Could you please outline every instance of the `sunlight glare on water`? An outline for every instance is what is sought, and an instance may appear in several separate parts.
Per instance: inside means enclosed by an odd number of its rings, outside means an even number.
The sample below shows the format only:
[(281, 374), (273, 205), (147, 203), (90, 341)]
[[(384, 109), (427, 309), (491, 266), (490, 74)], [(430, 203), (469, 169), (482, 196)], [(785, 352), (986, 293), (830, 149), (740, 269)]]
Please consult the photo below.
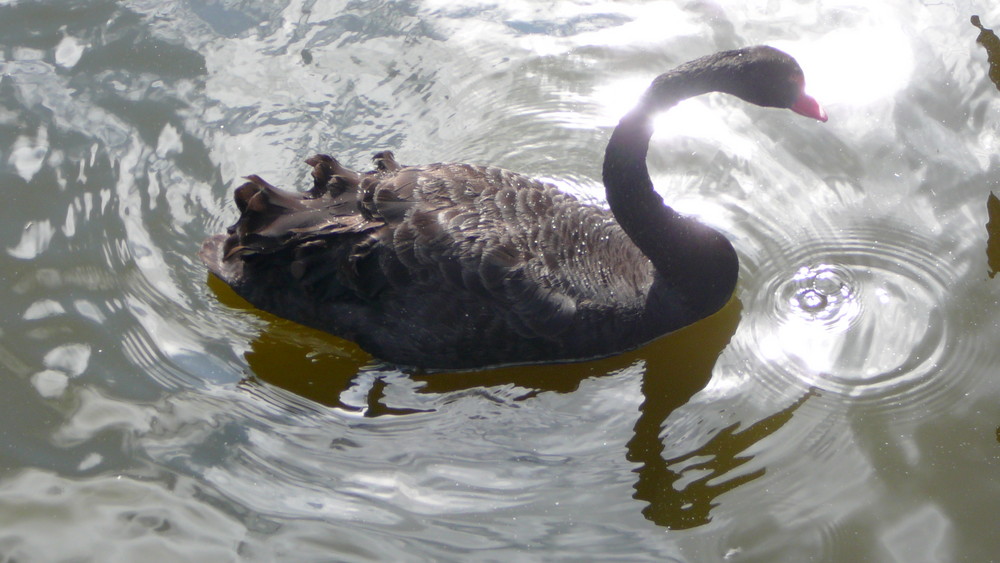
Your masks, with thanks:
[(788, 48), (795, 53), (807, 76), (807, 91), (825, 105), (831, 111), (858, 106), (864, 106), (891, 99), (895, 94), (906, 87), (912, 77), (915, 61), (913, 39), (905, 34), (895, 20), (887, 18), (881, 26), (865, 23), (858, 26), (833, 30), (814, 42), (797, 42)]
[[(969, 22), (976, 13), (985, 28), (1000, 28), (1000, 6), (944, 2), (713, 2), (569, 1), (232, 2), (0, 0), (0, 214), (0, 313), (0, 560), (464, 561), (468, 560), (831, 561), (988, 561), (1000, 553), (996, 524), (1000, 415), (997, 255), (985, 231), (989, 191), (1000, 192), (1000, 95), (989, 74), (996, 57)], [(195, 256), (203, 240), (236, 220), (232, 189), (254, 172), (286, 190), (311, 186), (306, 158), (320, 151), (362, 170), (376, 151), (391, 149), (402, 163), (465, 161), (499, 166), (545, 179), (602, 206), (601, 163), (610, 131), (657, 74), (694, 57), (764, 42), (798, 57), (810, 92), (831, 114), (828, 124), (714, 95), (688, 100), (657, 119), (647, 162), (657, 190), (669, 204), (721, 230), (735, 245), (741, 264), (736, 296), (719, 314), (637, 350), (595, 362), (453, 373), (409, 373), (381, 363), (353, 344), (255, 311), (207, 272)]]

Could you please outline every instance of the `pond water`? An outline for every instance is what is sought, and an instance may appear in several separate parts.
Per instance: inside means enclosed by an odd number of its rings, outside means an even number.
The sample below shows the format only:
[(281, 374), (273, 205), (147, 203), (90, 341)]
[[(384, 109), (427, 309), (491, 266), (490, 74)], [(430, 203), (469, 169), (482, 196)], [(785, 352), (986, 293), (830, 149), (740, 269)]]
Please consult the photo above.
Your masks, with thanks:
[[(1000, 46), (1000, 9), (995, 2), (764, 2), (522, 1), (270, 2), (150, 0), (0, 1), (0, 242), (0, 312), (0, 560), (397, 560), (986, 561), (1000, 553), (996, 516), (1000, 507), (1000, 279), (1000, 206), (988, 196), (1000, 190)], [(231, 191), (250, 172), (282, 187), (308, 187), (307, 157), (320, 150), (362, 169), (374, 151), (392, 149), (403, 163), (453, 161), (492, 164), (553, 181), (568, 191), (601, 203), (600, 165), (610, 130), (652, 77), (684, 61), (722, 49), (767, 42), (799, 58), (810, 89), (831, 114), (827, 124), (713, 95), (686, 102), (658, 120), (648, 163), (665, 200), (727, 233), (742, 259), (736, 298), (719, 314), (634, 352), (597, 362), (460, 373), (409, 374), (378, 363), (352, 344), (255, 311), (206, 273), (196, 256), (202, 240), (235, 220)]]

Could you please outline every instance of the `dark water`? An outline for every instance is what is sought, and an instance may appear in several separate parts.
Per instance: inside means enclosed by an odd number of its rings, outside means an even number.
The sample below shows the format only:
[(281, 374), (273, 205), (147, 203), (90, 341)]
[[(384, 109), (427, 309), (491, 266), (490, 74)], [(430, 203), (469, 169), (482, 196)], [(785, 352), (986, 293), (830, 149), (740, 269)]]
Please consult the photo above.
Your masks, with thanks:
[[(999, 8), (988, 2), (707, 3), (195, 2), (0, 1), (0, 170), (3, 300), (0, 342), (0, 560), (369, 560), (986, 561), (1000, 554), (996, 517), (1000, 504), (1000, 291), (998, 234), (988, 250), (988, 196), (1000, 190), (1000, 85), (997, 81)], [(235, 220), (230, 193), (240, 176), (255, 172), (278, 186), (306, 186), (304, 158), (321, 149), (361, 169), (375, 150), (392, 149), (403, 162), (465, 161), (494, 164), (559, 182), (566, 190), (601, 201), (600, 164), (609, 130), (653, 76), (685, 60), (724, 48), (763, 42), (785, 49), (802, 61), (811, 90), (831, 114), (827, 125), (711, 96), (684, 104), (660, 120), (649, 161), (665, 199), (727, 233), (742, 256), (737, 298), (721, 314), (633, 353), (593, 363), (436, 375), (406, 374), (380, 365), (351, 344), (254, 312), (212, 279), (194, 257), (202, 239)]]

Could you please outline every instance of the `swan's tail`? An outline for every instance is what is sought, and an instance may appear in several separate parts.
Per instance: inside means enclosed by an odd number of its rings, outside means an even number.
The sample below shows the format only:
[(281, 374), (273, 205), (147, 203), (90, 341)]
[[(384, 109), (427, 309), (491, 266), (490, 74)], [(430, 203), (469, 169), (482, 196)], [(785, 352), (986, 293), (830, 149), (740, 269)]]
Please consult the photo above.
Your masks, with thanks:
[[(313, 169), (313, 187), (305, 193), (290, 192), (274, 187), (256, 175), (247, 176), (247, 182), (235, 189), (234, 200), (241, 214), (238, 220), (223, 234), (212, 236), (204, 242), (200, 256), (211, 272), (238, 290), (252, 276), (258, 285), (266, 278), (302, 280), (316, 270), (315, 257), (322, 254), (329, 263), (322, 266), (322, 270), (337, 269), (340, 278), (350, 278), (354, 263), (372, 246), (373, 232), (386, 224), (381, 218), (367, 211), (363, 202), (365, 180), (372, 176), (347, 169), (329, 155), (315, 155), (306, 161)], [(379, 172), (398, 168), (390, 153), (381, 153), (375, 157)], [(336, 250), (331, 257), (330, 249)]]

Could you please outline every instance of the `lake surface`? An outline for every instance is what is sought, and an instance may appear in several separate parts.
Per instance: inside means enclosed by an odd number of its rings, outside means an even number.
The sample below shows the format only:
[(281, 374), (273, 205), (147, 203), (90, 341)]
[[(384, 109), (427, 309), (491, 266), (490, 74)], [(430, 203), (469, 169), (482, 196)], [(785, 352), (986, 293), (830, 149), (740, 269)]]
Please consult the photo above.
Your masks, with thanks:
[[(1000, 278), (1000, 205), (988, 230), (990, 191), (1000, 192), (1000, 41), (1000, 9), (995, 2), (600, 2), (455, 2), (0, 1), (0, 288), (0, 559), (7, 561), (95, 560), (484, 561), (514, 560), (783, 561), (987, 561), (1000, 555)], [(598, 362), (459, 373), (417, 374), (386, 367), (347, 342), (256, 312), (208, 274), (195, 256), (203, 239), (236, 220), (230, 192), (249, 173), (286, 188), (309, 186), (308, 155), (326, 151), (354, 168), (366, 168), (373, 152), (390, 148), (404, 164), (452, 161), (493, 164), (555, 182), (568, 192), (602, 203), (601, 161), (610, 130), (654, 76), (692, 57), (755, 43), (771, 43), (800, 59), (811, 92), (831, 114), (827, 124), (713, 95), (684, 103), (658, 120), (648, 165), (665, 200), (728, 234), (742, 259), (736, 298), (721, 313), (642, 349)]]

